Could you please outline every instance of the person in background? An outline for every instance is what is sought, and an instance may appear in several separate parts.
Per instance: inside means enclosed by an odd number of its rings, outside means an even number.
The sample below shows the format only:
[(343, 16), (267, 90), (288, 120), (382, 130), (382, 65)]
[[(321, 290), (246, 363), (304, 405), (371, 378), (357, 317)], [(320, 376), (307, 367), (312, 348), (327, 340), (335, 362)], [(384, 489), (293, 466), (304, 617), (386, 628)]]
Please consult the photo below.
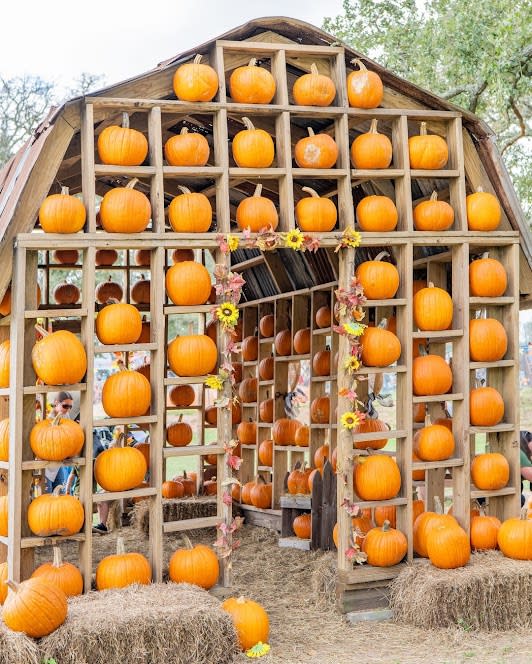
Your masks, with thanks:
[[(71, 472), (72, 468), (63, 466), (49, 467), (45, 468), (45, 493), (51, 493), (58, 486), (65, 485)], [(49, 418), (54, 419), (58, 414), (63, 418), (69, 418), (73, 405), (73, 398), (70, 392), (61, 391), (57, 395), (53, 403), (52, 408), (49, 414)]]
[(524, 481), (526, 480), (531, 483), (531, 490), (532, 488), (532, 432), (526, 431), (520, 431), (520, 454), (521, 478), (521, 486), (522, 490), (521, 501), (521, 506), (523, 506), (525, 502), (524, 489)]

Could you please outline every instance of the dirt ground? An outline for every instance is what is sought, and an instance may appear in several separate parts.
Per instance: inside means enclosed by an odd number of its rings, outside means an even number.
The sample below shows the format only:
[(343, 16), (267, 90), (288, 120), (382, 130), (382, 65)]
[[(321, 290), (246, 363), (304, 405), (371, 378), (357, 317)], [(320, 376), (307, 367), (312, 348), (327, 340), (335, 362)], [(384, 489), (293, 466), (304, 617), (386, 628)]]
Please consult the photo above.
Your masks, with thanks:
[[(425, 662), (433, 664), (459, 664), (469, 662), (484, 664), (529, 664), (532, 651), (532, 636), (530, 632), (519, 631), (490, 633), (470, 632), (460, 628), (436, 630), (427, 630), (386, 622), (349, 625), (324, 595), (320, 595), (313, 589), (312, 578), (314, 573), (326, 567), (332, 554), (314, 553), (278, 548), (274, 534), (264, 529), (246, 526), (238, 533), (241, 545), (234, 555), (234, 595), (242, 594), (261, 603), (269, 613), (271, 653), (260, 660), (265, 664), (420, 664)], [(147, 542), (135, 528), (128, 527), (101, 537), (96, 536), (94, 541), (97, 559), (114, 552), (118, 531), (126, 540), (126, 549), (147, 553)], [(165, 537), (165, 554), (166, 560), (178, 546), (179, 535), (170, 535)], [(193, 541), (211, 543), (215, 540), (214, 530), (193, 533)], [(65, 559), (76, 560), (75, 544), (62, 546)], [(47, 559), (50, 553), (42, 549), (39, 561)], [(242, 654), (241, 662), (250, 660)]]

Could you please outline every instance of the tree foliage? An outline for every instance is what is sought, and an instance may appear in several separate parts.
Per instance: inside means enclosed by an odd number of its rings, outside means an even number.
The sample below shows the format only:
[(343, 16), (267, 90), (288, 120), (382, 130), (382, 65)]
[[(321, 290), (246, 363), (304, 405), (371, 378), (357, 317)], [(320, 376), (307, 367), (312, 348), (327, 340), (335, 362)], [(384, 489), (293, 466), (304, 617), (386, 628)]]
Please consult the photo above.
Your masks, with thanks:
[(492, 0), (486, 3), (473, 4), (459, 0), (427, 0), (422, 4), (413, 0), (344, 0), (342, 15), (324, 20), (324, 29), (378, 62), (398, 75), (429, 90), (478, 115), (488, 123), (496, 134), (498, 146), (510, 171), (524, 208), (532, 212), (532, 171), (530, 164), (532, 152), (532, 5), (529, 0)]

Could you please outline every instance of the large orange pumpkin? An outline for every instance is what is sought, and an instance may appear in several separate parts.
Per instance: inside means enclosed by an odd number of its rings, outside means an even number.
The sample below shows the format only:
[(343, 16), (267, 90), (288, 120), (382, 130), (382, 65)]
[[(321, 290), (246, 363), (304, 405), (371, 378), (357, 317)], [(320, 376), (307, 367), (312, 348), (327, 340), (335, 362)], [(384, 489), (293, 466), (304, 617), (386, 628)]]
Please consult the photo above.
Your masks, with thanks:
[(274, 345), (277, 355), (283, 356), (287, 356), (291, 354), (292, 350), (292, 338), (291, 331), (287, 329), (278, 332), (276, 336), (275, 335)]
[(295, 82), (293, 86), (292, 92), (295, 104), (301, 106), (318, 106), (323, 107), (330, 106), (336, 95), (336, 90), (335, 85), (331, 78), (320, 73), (315, 63), (311, 63), (311, 73), (300, 76)]
[(68, 608), (66, 595), (58, 586), (40, 578), (31, 578), (19, 584), (9, 580), (7, 584), (12, 592), (8, 594), (2, 610), (2, 619), (6, 626), (14, 632), (22, 632), (33, 638), (40, 638), (46, 636), (54, 631), (63, 624), (66, 619)]
[(271, 227), (272, 231), (277, 228), (279, 221), (278, 213), (272, 200), (261, 195), (263, 186), (260, 182), (256, 187), (253, 196), (244, 199), (238, 204), (236, 212), (236, 220), (238, 225), (241, 230), (245, 230), (249, 228), (250, 232), (260, 232), (262, 229)]
[(259, 474), (250, 492), (250, 499), (253, 506), (263, 509), (269, 509), (272, 505), (272, 483), (266, 483), (264, 479)]
[(389, 138), (385, 135), (377, 132), (377, 127), (378, 123), (377, 119), (372, 119), (369, 131), (356, 137), (351, 146), (351, 158), (354, 168), (359, 169), (385, 169), (389, 167), (392, 161), (392, 144)]
[(363, 434), (375, 432), (383, 432), (389, 430), (389, 426), (377, 417), (372, 417), (366, 416), (363, 422), (356, 426), (354, 430), (355, 437), (354, 440), (354, 445), (355, 449), (368, 449), (379, 450), (386, 446), (388, 439), (386, 438), (372, 440), (358, 441), (356, 439), (356, 434)]
[(180, 306), (192, 306), (205, 304), (210, 296), (211, 288), (211, 278), (207, 269), (200, 263), (193, 261), (185, 261), (173, 264), (167, 271), (165, 280), (167, 293), (174, 304)]
[(413, 303), (414, 321), (417, 327), (423, 331), (434, 331), (447, 330), (452, 323), (453, 315), (453, 304), (451, 296), (444, 290), (434, 286), (433, 282), (429, 282), (428, 287), (420, 289), (414, 296)]
[(5, 388), (9, 387), (10, 377), (10, 341), (6, 340), (0, 344), (0, 388)]
[(208, 162), (210, 151), (209, 145), (207, 139), (201, 134), (197, 132), (189, 132), (188, 127), (183, 127), (178, 135), (173, 136), (168, 139), (164, 146), (164, 151), (165, 157), (169, 165), (181, 167), (198, 167), (205, 166)]
[(145, 415), (151, 404), (151, 389), (149, 380), (138, 371), (127, 370), (122, 363), (119, 363), (120, 367), (119, 371), (111, 375), (106, 379), (102, 391), (102, 406), (107, 415), (113, 418), (122, 418), (137, 417)]
[(196, 376), (207, 375), (213, 371), (217, 362), (217, 349), (215, 343), (207, 335), (187, 335), (176, 337), (169, 345), (167, 351), (170, 368), (179, 376)]
[(356, 493), (361, 499), (366, 501), (391, 499), (397, 496), (401, 487), (401, 476), (396, 461), (387, 455), (377, 454), (366, 457), (357, 456), (357, 462), (355, 466), (355, 489)]
[(331, 350), (323, 350), (317, 352), (314, 356), (312, 362), (312, 370), (314, 375), (319, 376), (329, 376), (330, 374)]
[(260, 443), (258, 450), (258, 455), (260, 464), (267, 467), (271, 467), (273, 463), (273, 440), (267, 439)]
[(335, 227), (337, 220), (337, 210), (332, 200), (325, 197), (320, 197), (316, 191), (308, 187), (302, 187), (302, 191), (310, 194), (310, 198), (302, 198), (296, 203), (295, 212), (296, 221), (300, 229), (305, 232), (330, 232)]
[(384, 91), (382, 81), (379, 75), (375, 72), (368, 70), (364, 63), (359, 59), (355, 59), (350, 62), (360, 69), (351, 71), (347, 77), (347, 94), (350, 107), (369, 109), (378, 107), (382, 102)]
[(100, 204), (100, 221), (104, 230), (110, 233), (136, 233), (144, 231), (148, 225), (151, 215), (151, 205), (147, 196), (143, 193), (134, 189), (138, 179), (133, 179), (124, 187), (116, 187), (105, 194)]
[(79, 339), (71, 332), (64, 330), (49, 333), (39, 326), (38, 330), (42, 337), (34, 346), (31, 353), (33, 367), (38, 378), (48, 385), (69, 385), (79, 383), (86, 373), (87, 367), (87, 358), (85, 350)]
[(472, 261), (469, 266), (469, 275), (470, 295), (478, 297), (499, 297), (503, 295), (507, 287), (507, 275), (504, 266), (497, 260), (489, 257), (488, 253), (484, 253), (482, 258)]
[(466, 198), (466, 205), (468, 228), (471, 231), (489, 232), (495, 230), (499, 227), (501, 218), (501, 210), (500, 205), (497, 199), (493, 194), (483, 191), (482, 187), (478, 187), (476, 192), (469, 194)]
[(471, 518), (470, 535), (471, 547), (476, 550), (481, 550), (496, 549), (498, 532), (501, 526), (500, 520), (493, 516), (483, 514)]
[(39, 459), (50, 461), (62, 461), (67, 458), (78, 456), (83, 448), (84, 440), (84, 434), (83, 429), (77, 421), (62, 417), (60, 413), (53, 419), (45, 419), (36, 423), (31, 430), (29, 440), (31, 448), (34, 453)]
[(105, 128), (98, 137), (97, 144), (98, 155), (102, 163), (125, 166), (137, 166), (143, 163), (148, 153), (148, 141), (141, 132), (129, 127), (129, 117), (127, 113), (122, 113), (122, 126), (113, 125)]
[(205, 194), (201, 193), (193, 192), (188, 188), (182, 185), (178, 185), (181, 194), (174, 197), (171, 202), (168, 208), (168, 218), (173, 230), (178, 233), (204, 233), (208, 231), (212, 223), (213, 213), (211, 203)]
[(469, 560), (471, 551), (470, 540), (466, 532), (459, 526), (452, 524), (446, 524), (433, 527), (427, 537), (427, 548), (428, 556), (432, 564), (436, 567), (444, 569), (456, 569), (454, 568), (465, 566)]
[(246, 116), (241, 119), (246, 128), (235, 135), (232, 144), (232, 152), (234, 160), (238, 167), (243, 168), (266, 168), (270, 167), (274, 160), (275, 150), (273, 141), (270, 135), (264, 129), (256, 129), (251, 121)]
[(252, 58), (247, 65), (237, 67), (231, 74), (229, 81), (230, 96), (234, 102), (248, 104), (269, 104), (272, 100), (276, 91), (276, 85), (275, 80), (271, 73), (265, 68), (257, 66), (257, 58)]
[(67, 597), (76, 596), (82, 594), (83, 590), (83, 578), (78, 568), (71, 563), (62, 561), (61, 549), (57, 546), (53, 546), (53, 562), (49, 563), (43, 563), (32, 573), (31, 578), (39, 578), (62, 590)]
[(98, 483), (104, 490), (114, 492), (126, 491), (135, 488), (143, 481), (147, 471), (147, 465), (146, 460), (142, 452), (134, 447), (127, 446), (125, 447), (110, 447), (99, 454), (96, 459), (94, 465), (94, 476)]
[(275, 327), (275, 318), (273, 314), (268, 314), (263, 316), (262, 316), (259, 322), (259, 331), (261, 336), (267, 338), (272, 337), (274, 333)]
[(70, 196), (68, 187), (62, 187), (60, 194), (53, 194), (46, 197), (39, 208), (39, 221), (42, 228), (45, 233), (59, 233), (63, 234), (76, 233), (82, 229), (85, 223), (86, 217), (86, 210), (81, 200), (75, 196)]
[(389, 232), (396, 228), (398, 221), (398, 211), (392, 199), (386, 196), (376, 195), (371, 195), (363, 198), (358, 204), (356, 208), (356, 217), (360, 230), (367, 232)]
[(246, 599), (242, 596), (238, 598), (228, 598), (222, 604), (222, 609), (230, 614), (237, 632), (241, 649), (245, 651), (260, 643), (267, 643), (269, 635), (269, 621), (267, 613), (261, 605), (256, 602)]
[(390, 365), (397, 361), (401, 354), (401, 344), (397, 336), (388, 330), (378, 327), (367, 327), (364, 332), (361, 338), (362, 347), (361, 358), (364, 365), (368, 367), (385, 367)]
[(338, 158), (338, 147), (335, 141), (329, 134), (321, 133), (316, 135), (311, 127), (307, 127), (308, 137), (301, 138), (296, 144), (294, 150), (294, 156), (296, 163), (300, 168), (315, 169), (329, 169), (334, 166)]
[(330, 420), (330, 398), (327, 396), (320, 396), (322, 397), (317, 397), (311, 402), (310, 413), (311, 422), (318, 424), (328, 424)]
[(399, 273), (397, 269), (394, 265), (381, 259), (389, 256), (388, 252), (382, 251), (372, 260), (363, 262), (356, 267), (355, 275), (360, 282), (364, 290), (365, 297), (369, 300), (392, 299), (395, 295), (399, 287)]
[(510, 467), (507, 459), (500, 453), (495, 452), (475, 455), (471, 463), (471, 478), (476, 487), (481, 490), (493, 491), (501, 489), (507, 485), (510, 477)]
[(444, 139), (438, 135), (432, 134), (427, 134), (427, 123), (423, 120), (420, 125), (420, 135), (408, 138), (409, 149), (410, 169), (434, 170), (441, 169), (447, 164), (448, 158), (448, 148)]
[(186, 63), (179, 66), (174, 74), (173, 81), (173, 89), (178, 99), (182, 101), (193, 102), (208, 102), (212, 100), (217, 93), (219, 84), (218, 77), (215, 70), (209, 65), (201, 63), (202, 56), (198, 53), (194, 58), (193, 62)]
[(437, 192), (434, 191), (429, 200), (423, 201), (414, 207), (413, 215), (414, 226), (416, 230), (437, 232), (447, 230), (452, 227), (454, 220), (454, 211), (450, 204), (444, 201), (439, 201), (437, 197)]
[(438, 424), (430, 424), (430, 417), (427, 416), (424, 428), (417, 431), (414, 437), (413, 446), (415, 454), (423, 461), (439, 461), (449, 459), (454, 452), (455, 446), (455, 440), (451, 431), (445, 426)]
[(96, 589), (103, 590), (115, 588), (123, 588), (133, 584), (137, 584), (146, 585), (150, 584), (152, 577), (150, 564), (144, 555), (136, 552), (126, 553), (123, 538), (118, 536), (117, 541), (116, 553), (105, 557), (99, 562), (96, 571)]
[(242, 359), (246, 362), (253, 361), (257, 360), (258, 354), (258, 336), (248, 336), (243, 339), (241, 347)]
[(421, 355), (413, 360), (413, 391), (416, 396), (424, 396), (442, 394), (446, 394), (452, 386), (453, 378), (451, 369), (442, 357), (437, 355)]
[(96, 333), (101, 343), (108, 345), (114, 345), (131, 344), (137, 342), (142, 332), (142, 321), (141, 316), (137, 308), (130, 304), (124, 303), (112, 303), (103, 308), (98, 314), (96, 320)]
[(447, 524), (458, 526), (456, 519), (452, 516), (448, 514), (443, 514), (443, 509), (439, 497), (434, 497), (435, 511), (428, 511), (424, 512), (417, 517), (414, 523), (413, 534), (413, 547), (415, 552), (422, 557), (428, 557), (427, 540), (432, 529)]
[(497, 361), (503, 358), (507, 351), (508, 341), (507, 335), (504, 326), (498, 320), (490, 318), (479, 318), (470, 321), (469, 336), (470, 359), (475, 362), (490, 362)]
[(532, 520), (527, 518), (527, 510), (525, 505), (521, 512), (520, 518), (511, 518), (504, 521), (501, 526), (498, 532), (497, 539), (499, 547), (503, 554), (507, 557), (518, 560), (532, 560)]
[(286, 446), (295, 445), (295, 438), (297, 431), (302, 424), (297, 420), (286, 418), (278, 418), (275, 422), (272, 428), (272, 437), (275, 445)]
[(477, 426), (486, 427), (495, 426), (501, 422), (504, 416), (505, 407), (503, 397), (495, 388), (486, 386), (480, 386), (470, 390), (470, 421), (473, 426)]
[(174, 447), (183, 447), (187, 445), (192, 441), (193, 435), (192, 427), (187, 423), (183, 421), (183, 414), (180, 414), (176, 422), (168, 424), (166, 431), (166, 439), (169, 444)]
[(258, 367), (259, 375), (261, 381), (268, 381), (273, 380), (274, 374), (274, 357), (268, 357), (261, 360)]
[(28, 525), (32, 533), (39, 537), (49, 537), (54, 535), (65, 536), (78, 533), (83, 526), (84, 518), (84, 510), (79, 500), (73, 496), (58, 494), (62, 487), (57, 486), (52, 493), (44, 494), (36, 498), (30, 503), (27, 513)]

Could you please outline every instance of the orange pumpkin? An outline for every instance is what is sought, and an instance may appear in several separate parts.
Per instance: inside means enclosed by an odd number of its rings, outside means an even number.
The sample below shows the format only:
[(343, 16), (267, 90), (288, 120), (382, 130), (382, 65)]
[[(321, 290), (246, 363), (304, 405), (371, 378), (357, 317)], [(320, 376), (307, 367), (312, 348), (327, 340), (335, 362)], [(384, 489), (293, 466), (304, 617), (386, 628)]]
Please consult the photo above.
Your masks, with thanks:
[(401, 354), (401, 344), (397, 336), (391, 332), (381, 327), (367, 327), (364, 332), (361, 338), (362, 347), (361, 358), (364, 365), (368, 367), (384, 367), (389, 366), (398, 360)]
[(210, 296), (211, 290), (211, 278), (209, 273), (205, 266), (194, 261), (182, 261), (171, 266), (167, 271), (165, 280), (167, 293), (173, 303), (179, 306), (192, 306), (205, 304)]
[[(256, 443), (257, 431), (256, 421), (255, 423), (251, 418), (246, 422), (242, 422), (238, 425), (236, 433), (238, 441), (242, 444), (253, 445)], [(255, 378), (250, 380), (256, 380)], [(255, 395), (255, 401), (256, 399), (256, 393)]]
[(151, 250), (147, 249), (140, 249), (135, 251), (134, 258), (135, 264), (139, 266), (150, 267), (151, 263)]
[(168, 218), (173, 230), (178, 233), (204, 233), (208, 231), (212, 223), (213, 212), (210, 201), (205, 194), (201, 193), (193, 192), (188, 188), (178, 184), (178, 189), (183, 193), (173, 198), (168, 208)]
[(131, 291), (131, 300), (136, 304), (150, 304), (150, 299), (151, 294), (150, 292), (151, 288), (151, 284), (149, 279), (145, 279), (143, 274), (141, 275), (141, 279), (137, 280), (132, 286)]
[(356, 440), (356, 435), (377, 432), (389, 431), (388, 425), (377, 417), (372, 417), (366, 416), (363, 422), (357, 425), (354, 430), (355, 437), (354, 440), (354, 445), (355, 449), (371, 449), (375, 450), (382, 449), (387, 444), (388, 440), (387, 438), (359, 441)]
[(319, 351), (314, 355), (312, 363), (312, 370), (314, 375), (319, 376), (330, 376), (330, 368), (331, 354), (330, 350), (322, 350), (324, 351)]
[(501, 422), (504, 416), (505, 407), (502, 395), (494, 388), (486, 386), (479, 386), (470, 390), (470, 421), (473, 426), (477, 426), (486, 427), (495, 426)]
[(186, 63), (179, 66), (174, 74), (173, 81), (173, 88), (177, 98), (182, 101), (193, 102), (209, 102), (214, 98), (218, 90), (219, 83), (216, 71), (209, 65), (201, 63), (202, 56), (198, 53), (194, 58), (193, 62)]
[(292, 351), (292, 344), (291, 331), (287, 329), (279, 331), (275, 337), (274, 345), (277, 355), (284, 356), (289, 356)]
[(270, 135), (264, 129), (256, 129), (251, 121), (246, 116), (241, 119), (246, 128), (235, 135), (232, 144), (232, 152), (234, 160), (238, 167), (243, 168), (266, 168), (270, 167), (274, 160), (275, 150), (273, 141)]
[(403, 559), (407, 552), (408, 546), (406, 537), (402, 532), (391, 527), (389, 521), (384, 521), (382, 528), (374, 528), (369, 531), (364, 539), (362, 549), (367, 555), (367, 564), (380, 567), (389, 567), (397, 564)]
[(274, 333), (275, 325), (275, 319), (273, 314), (267, 314), (260, 319), (259, 324), (259, 331), (261, 336), (267, 338), (272, 337)]
[(183, 414), (179, 414), (178, 420), (168, 425), (166, 431), (166, 438), (169, 444), (174, 447), (183, 447), (187, 445), (192, 441), (193, 435), (192, 427), (187, 423), (183, 421)]
[(382, 81), (378, 74), (369, 70), (360, 59), (355, 59), (350, 62), (359, 66), (358, 70), (351, 71), (347, 77), (347, 93), (350, 107), (369, 109), (378, 107), (382, 102), (384, 91)]
[(376, 527), (383, 526), (385, 521), (389, 521), (390, 526), (394, 528), (396, 527), (397, 511), (396, 506), (380, 506), (374, 508), (374, 520)]
[(170, 499), (182, 498), (184, 496), (185, 490), (182, 483), (177, 481), (170, 480), (162, 483), (161, 490), (161, 494), (163, 498)]
[(246, 362), (253, 361), (257, 360), (258, 354), (258, 336), (248, 336), (243, 339), (241, 347), (242, 359)]
[(145, 344), (150, 343), (151, 337), (151, 327), (150, 322), (146, 321), (146, 317), (143, 315), (141, 323), (141, 331), (136, 343), (141, 344)]
[(504, 521), (499, 530), (497, 537), (499, 547), (503, 554), (507, 557), (518, 560), (532, 560), (532, 520), (527, 519), (526, 505), (522, 510), (519, 518), (511, 518)]
[(7, 462), (9, 459), (9, 417), (4, 419), (0, 420), (0, 461)]
[(413, 532), (413, 546), (414, 550), (419, 556), (428, 558), (427, 539), (433, 529), (445, 525), (458, 526), (456, 519), (452, 516), (448, 514), (443, 514), (443, 510), (439, 497), (434, 497), (435, 511), (427, 511), (418, 516), (414, 523)]
[(114, 418), (122, 418), (137, 417), (145, 415), (151, 404), (151, 389), (149, 380), (138, 371), (133, 371), (125, 368), (123, 362), (119, 362), (119, 371), (109, 376), (104, 383), (102, 391), (102, 406), (108, 416)]
[(260, 443), (258, 450), (258, 455), (261, 466), (272, 467), (273, 461), (273, 440), (267, 439)]
[[(85, 350), (77, 336), (66, 330), (60, 330), (50, 333), (39, 326), (38, 330), (42, 337), (33, 347), (31, 355), (32, 363), (36, 375), (47, 385), (72, 385), (80, 382), (86, 373), (87, 367), (87, 358)], [(2, 366), (1, 355), (0, 356), (0, 366)]]
[(110, 447), (99, 454), (96, 459), (94, 465), (94, 476), (98, 483), (104, 490), (114, 492), (126, 491), (137, 487), (144, 479), (148, 468), (144, 454), (139, 450), (134, 447), (127, 446), (125, 447)]
[(432, 424), (429, 415), (425, 420), (425, 427), (417, 431), (414, 437), (413, 443), (414, 451), (417, 457), (423, 461), (441, 461), (449, 458), (453, 455), (455, 447), (455, 440), (451, 431), (445, 426), (438, 424)]
[(295, 104), (301, 106), (315, 106), (326, 107), (331, 105), (335, 98), (336, 94), (336, 90), (335, 85), (331, 78), (320, 73), (315, 63), (312, 63), (310, 73), (300, 76), (295, 82), (293, 86), (292, 92)]
[[(351, 531), (353, 535), (354, 542), (359, 546), (362, 547), (364, 538), (369, 531), (373, 528), (373, 524), (371, 521), (371, 510), (361, 510), (360, 516), (352, 517), (351, 524)], [(338, 549), (338, 523), (336, 523), (333, 529), (333, 541)]]
[(297, 203), (295, 207), (295, 215), (298, 226), (303, 232), (329, 232), (333, 230), (337, 221), (337, 210), (332, 200), (325, 197), (320, 197), (316, 191), (308, 187), (302, 187), (302, 191), (310, 194), (310, 198), (301, 198)]
[(0, 388), (5, 388), (9, 387), (10, 375), (10, 341), (6, 340), (0, 344)]
[(482, 258), (472, 261), (469, 266), (469, 275), (470, 295), (478, 297), (499, 297), (505, 294), (507, 286), (507, 275), (504, 266), (497, 260), (489, 257), (489, 253), (484, 253)]
[(96, 333), (98, 338), (102, 344), (111, 345), (131, 344), (137, 342), (142, 332), (142, 321), (141, 316), (137, 308), (130, 304), (124, 303), (111, 303), (103, 308), (98, 314), (96, 320)]
[(366, 457), (357, 457), (354, 477), (356, 494), (363, 500), (367, 501), (392, 499), (398, 495), (401, 487), (401, 477), (399, 469), (395, 460), (388, 456), (380, 454)]
[(246, 378), (241, 382), (239, 386), (238, 393), (240, 399), (242, 403), (253, 403), (257, 401), (257, 395), (258, 383), (257, 378)]
[(355, 275), (360, 282), (364, 290), (365, 297), (369, 300), (391, 299), (395, 296), (399, 287), (399, 273), (396, 267), (391, 263), (386, 262), (381, 259), (389, 256), (388, 252), (382, 251), (372, 260), (363, 262), (356, 267)]
[(317, 448), (314, 454), (314, 464), (316, 468), (323, 472), (323, 468), (326, 460), (329, 459), (330, 453), (330, 447), (328, 444), (324, 444)]
[(310, 435), (310, 431), (309, 427), (305, 425), (301, 425), (297, 430), (295, 435), (295, 439), (294, 441), (296, 446), (305, 447), (309, 446)]
[(77, 264), (79, 257), (79, 252), (76, 250), (65, 249), (63, 250), (55, 250), (52, 255), (55, 262), (60, 264), (67, 265), (73, 265)]
[(122, 537), (117, 537), (117, 543), (116, 554), (109, 555), (103, 558), (98, 565), (96, 571), (96, 589), (103, 590), (115, 588), (123, 588), (133, 584), (139, 584), (146, 585), (150, 584), (152, 577), (150, 564), (143, 554), (134, 552), (126, 553), (124, 545), (124, 541)]
[(490, 318), (475, 319), (470, 321), (469, 336), (470, 359), (474, 362), (491, 362), (501, 360), (507, 352), (508, 340), (504, 326), (498, 320)]
[(151, 205), (147, 196), (143, 193), (134, 189), (139, 179), (133, 179), (124, 187), (116, 187), (105, 194), (100, 204), (100, 221), (104, 230), (110, 233), (136, 233), (144, 231), (148, 225), (151, 215)]
[(309, 493), (308, 484), (308, 477), (311, 472), (310, 468), (306, 469), (306, 464), (300, 467), (298, 463), (296, 466), (289, 474), (287, 480), (287, 486), (289, 494), (305, 494)]
[(327, 396), (322, 396), (314, 399), (311, 404), (310, 410), (310, 414), (311, 422), (318, 424), (328, 424), (330, 420), (330, 398)]
[(308, 136), (299, 140), (296, 144), (294, 150), (294, 156), (296, 163), (300, 168), (315, 169), (330, 169), (335, 165), (338, 158), (338, 147), (334, 139), (328, 134), (320, 133), (316, 135), (311, 127), (307, 127)]
[(434, 566), (443, 569), (456, 569), (454, 568), (465, 566), (469, 560), (471, 551), (469, 538), (467, 534), (460, 526), (456, 526), (452, 524), (446, 524), (437, 526), (431, 530), (427, 538), (427, 550), (429, 559)]
[(264, 479), (259, 475), (250, 492), (250, 499), (253, 506), (263, 509), (269, 509), (272, 505), (272, 483), (266, 483)]
[(15, 632), (22, 632), (32, 638), (40, 638), (46, 636), (54, 631), (63, 624), (66, 619), (68, 608), (66, 595), (58, 586), (40, 578), (32, 578), (17, 584), (9, 579), (5, 582), (12, 592), (7, 595), (2, 612), (2, 618), (7, 628)]
[(389, 167), (392, 161), (392, 145), (390, 140), (386, 135), (377, 133), (377, 127), (378, 123), (377, 119), (372, 119), (369, 131), (356, 137), (351, 146), (351, 158), (354, 168), (359, 169), (385, 169)]
[(307, 513), (306, 514), (302, 514), (294, 518), (292, 525), (293, 530), (296, 536), (301, 539), (310, 539), (311, 535), (311, 514)]
[(53, 194), (46, 197), (39, 208), (39, 220), (41, 227), (45, 233), (56, 233), (65, 234), (76, 233), (82, 229), (86, 220), (86, 211), (82, 201), (78, 197), (69, 195), (69, 191), (68, 187), (61, 187), (61, 194)]
[(129, 117), (127, 113), (122, 113), (122, 126), (113, 125), (105, 128), (98, 137), (97, 144), (98, 155), (103, 164), (109, 164), (125, 166), (137, 166), (143, 163), (147, 156), (148, 152), (148, 142), (145, 136), (141, 132), (129, 127)]
[(413, 391), (416, 396), (424, 396), (442, 394), (447, 393), (452, 386), (453, 378), (451, 369), (442, 357), (437, 355), (426, 355), (417, 357), (413, 361)]
[(295, 353), (299, 355), (305, 355), (310, 352), (311, 336), (311, 332), (310, 328), (299, 329), (294, 335), (293, 345)]
[(236, 220), (239, 227), (243, 231), (249, 228), (250, 232), (259, 232), (263, 229), (268, 228), (274, 230), (277, 228), (279, 221), (278, 213), (272, 200), (261, 195), (263, 185), (258, 183), (253, 196), (243, 199), (239, 204), (236, 211)]
[(500, 453), (495, 452), (475, 455), (471, 463), (471, 478), (476, 487), (481, 490), (493, 491), (501, 489), (507, 485), (510, 477), (510, 467), (507, 459)]
[(81, 530), (85, 517), (83, 507), (78, 499), (70, 495), (58, 495), (62, 487), (57, 486), (52, 493), (44, 494), (34, 499), (29, 505), (27, 512), (28, 525), (32, 533), (39, 537), (49, 537), (54, 535), (65, 536), (76, 534)]
[(274, 374), (274, 357), (264, 358), (264, 359), (260, 361), (258, 368), (259, 376), (262, 381), (268, 381), (273, 380)]
[(436, 170), (444, 168), (448, 160), (448, 148), (444, 139), (438, 135), (432, 134), (427, 134), (427, 123), (422, 121), (420, 125), (420, 135), (409, 137), (409, 156), (411, 169), (432, 170)]
[(500, 520), (495, 517), (482, 514), (471, 519), (470, 532), (470, 537), (471, 547), (476, 550), (488, 550), (497, 548), (497, 537), (501, 524)]
[(95, 262), (97, 266), (111, 266), (115, 264), (118, 259), (118, 252), (113, 249), (100, 249), (96, 251), (95, 258)]
[(444, 201), (437, 200), (437, 192), (434, 191), (429, 200), (423, 201), (416, 206), (413, 211), (413, 218), (415, 230), (437, 232), (447, 230), (452, 227), (454, 220), (454, 211), (450, 204)]
[[(84, 440), (84, 434), (83, 429), (78, 422), (57, 414), (53, 419), (44, 419), (36, 423), (31, 430), (29, 438), (30, 446), (35, 455), (40, 459), (50, 461), (62, 461), (70, 457), (77, 457), (83, 448)], [(1, 421), (9, 424), (9, 419)]]
[(96, 287), (95, 292), (96, 300), (101, 304), (106, 304), (110, 301), (120, 302), (123, 297), (123, 290), (120, 284), (112, 281), (112, 277), (110, 275), (107, 280), (102, 282)]
[(231, 74), (229, 81), (230, 96), (234, 102), (248, 104), (269, 104), (275, 95), (276, 89), (275, 79), (267, 69), (257, 66), (257, 58), (252, 58), (247, 65), (236, 68)]
[[(61, 549), (57, 546), (53, 546), (53, 562), (49, 563), (44, 563), (34, 570), (30, 578), (39, 578), (62, 590), (67, 597), (77, 596), (83, 593), (83, 578), (79, 569), (70, 563), (62, 561)], [(0, 604), (2, 603), (0, 595)]]
[(198, 167), (205, 166), (208, 161), (210, 153), (209, 145), (207, 140), (202, 134), (195, 132), (189, 132), (188, 127), (183, 127), (178, 135), (173, 136), (168, 139), (164, 146), (164, 154), (167, 161), (170, 166), (186, 167)]
[(217, 349), (215, 343), (207, 335), (187, 335), (174, 338), (167, 348), (168, 360), (170, 367), (175, 374), (179, 376), (196, 376), (207, 375), (213, 371), (217, 362)]
[(327, 328), (331, 326), (331, 310), (329, 306), (325, 305), (320, 307), (316, 312), (315, 317), (315, 322), (318, 328), (322, 329)]
[(263, 422), (269, 423), (273, 422), (273, 413), (274, 401), (272, 397), (261, 402), (259, 406), (259, 419)]
[(194, 251), (191, 249), (175, 249), (172, 253), (172, 259), (174, 263), (178, 263), (184, 261), (194, 261)]
[(451, 296), (444, 290), (434, 286), (433, 282), (429, 282), (428, 287), (420, 289), (414, 296), (413, 303), (414, 321), (419, 330), (426, 331), (438, 331), (448, 329), (452, 323), (453, 315), (453, 304)]
[(493, 194), (483, 191), (482, 187), (478, 187), (476, 192), (469, 194), (466, 198), (466, 208), (468, 225), (468, 229), (472, 231), (489, 232), (495, 230), (499, 227), (501, 218), (501, 210), (500, 205), (497, 199)]
[(360, 230), (367, 232), (389, 232), (396, 228), (398, 221), (398, 211), (392, 199), (386, 196), (375, 195), (371, 195), (363, 198), (358, 204), (356, 208), (356, 217)]
[(302, 424), (297, 420), (286, 418), (278, 418), (275, 422), (272, 428), (272, 437), (275, 445), (285, 446), (295, 445), (295, 437), (298, 429)]

